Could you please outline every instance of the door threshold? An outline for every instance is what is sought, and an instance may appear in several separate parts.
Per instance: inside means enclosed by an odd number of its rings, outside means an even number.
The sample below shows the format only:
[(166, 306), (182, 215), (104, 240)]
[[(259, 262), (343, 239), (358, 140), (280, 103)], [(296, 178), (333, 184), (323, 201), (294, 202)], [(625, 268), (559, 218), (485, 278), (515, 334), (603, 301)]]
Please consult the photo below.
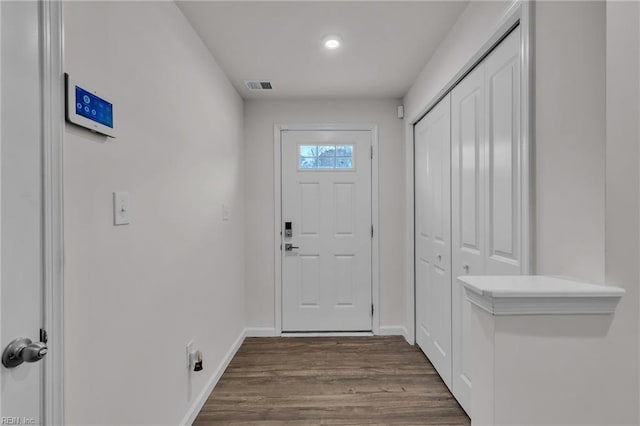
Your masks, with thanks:
[(371, 331), (358, 331), (354, 332), (282, 332), (280, 337), (370, 337), (374, 335)]

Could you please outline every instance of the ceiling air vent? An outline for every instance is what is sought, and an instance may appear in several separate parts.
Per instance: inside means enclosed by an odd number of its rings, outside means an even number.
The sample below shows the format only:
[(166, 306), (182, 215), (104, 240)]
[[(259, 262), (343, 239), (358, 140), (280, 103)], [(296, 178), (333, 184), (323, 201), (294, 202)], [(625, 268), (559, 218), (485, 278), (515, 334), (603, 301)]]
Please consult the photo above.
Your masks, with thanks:
[(267, 81), (261, 81), (245, 80), (245, 85), (249, 90), (254, 91), (271, 90), (273, 89), (272, 84), (271, 82)]

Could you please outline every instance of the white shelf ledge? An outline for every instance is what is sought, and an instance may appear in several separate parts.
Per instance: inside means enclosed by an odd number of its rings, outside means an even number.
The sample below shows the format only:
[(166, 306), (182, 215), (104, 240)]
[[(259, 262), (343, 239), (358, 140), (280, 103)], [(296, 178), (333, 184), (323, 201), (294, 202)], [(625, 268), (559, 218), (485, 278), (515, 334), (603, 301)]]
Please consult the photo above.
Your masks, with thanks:
[(560, 278), (545, 276), (461, 276), (457, 278), (464, 284), (467, 300), (495, 316), (506, 315), (605, 314), (613, 314), (625, 290), (618, 287), (597, 285)]

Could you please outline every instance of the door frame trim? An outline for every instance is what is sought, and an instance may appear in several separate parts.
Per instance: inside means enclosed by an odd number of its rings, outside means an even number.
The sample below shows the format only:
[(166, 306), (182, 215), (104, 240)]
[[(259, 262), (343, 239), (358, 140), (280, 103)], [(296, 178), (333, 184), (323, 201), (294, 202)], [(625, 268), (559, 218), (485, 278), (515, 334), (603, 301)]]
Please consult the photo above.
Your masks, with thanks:
[(408, 343), (414, 344), (416, 336), (415, 279), (415, 236), (414, 143), (414, 125), (419, 121), (507, 36), (516, 25), (521, 25), (521, 51), (520, 55), (521, 75), (521, 134), (522, 158), (520, 159), (522, 167), (522, 239), (521, 243), (523, 271), (529, 274), (534, 273), (536, 268), (535, 247), (535, 135), (534, 74), (534, 2), (527, 0), (516, 0), (498, 21), (491, 36), (485, 41), (477, 51), (440, 91), (416, 114), (406, 120), (405, 130), (406, 170), (406, 197), (407, 205), (405, 230), (406, 242), (405, 288), (406, 294), (406, 323)]
[(312, 131), (371, 131), (373, 154), (371, 173), (371, 205), (372, 223), (374, 230), (372, 241), (371, 265), (372, 279), (371, 287), (374, 312), (372, 318), (372, 331), (374, 335), (379, 334), (380, 327), (379, 274), (379, 190), (378, 127), (377, 123), (313, 123), (291, 124), (278, 123), (274, 125), (274, 264), (274, 281), (275, 287), (274, 296), (274, 323), (276, 336), (282, 335), (282, 260), (281, 239), (282, 205), (282, 132), (289, 130)]
[(43, 425), (64, 424), (64, 290), (63, 191), (63, 155), (62, 147), (64, 123), (64, 100), (63, 55), (64, 39), (62, 1), (40, 1), (41, 13), (41, 36), (43, 128), (43, 210), (44, 304), (44, 326), (49, 336), (49, 350), (44, 369)]

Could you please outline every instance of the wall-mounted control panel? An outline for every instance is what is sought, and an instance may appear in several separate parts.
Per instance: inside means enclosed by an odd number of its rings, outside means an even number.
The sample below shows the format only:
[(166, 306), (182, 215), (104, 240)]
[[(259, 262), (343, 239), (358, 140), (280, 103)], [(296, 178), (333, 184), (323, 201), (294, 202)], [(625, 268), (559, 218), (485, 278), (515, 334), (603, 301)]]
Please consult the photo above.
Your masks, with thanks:
[(114, 114), (114, 104), (108, 98), (94, 90), (87, 85), (78, 82), (65, 73), (66, 102), (65, 107), (67, 121), (95, 132), (114, 138), (116, 137)]

